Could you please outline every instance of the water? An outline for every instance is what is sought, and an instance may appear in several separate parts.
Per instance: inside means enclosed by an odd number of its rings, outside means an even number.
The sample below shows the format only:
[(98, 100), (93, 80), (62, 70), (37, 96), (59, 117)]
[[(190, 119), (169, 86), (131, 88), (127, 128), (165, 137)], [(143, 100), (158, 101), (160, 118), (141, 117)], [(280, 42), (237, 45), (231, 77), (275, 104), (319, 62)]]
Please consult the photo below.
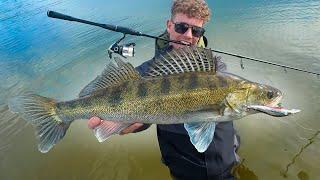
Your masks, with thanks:
[[(127, 0), (122, 1), (82, 0), (77, 1), (51, 0), (29, 0), (23, 1), (1, 0), (0, 8), (0, 105), (5, 105), (8, 98), (24, 90), (31, 90), (41, 94), (63, 100), (73, 99), (87, 83), (98, 75), (109, 61), (105, 50), (122, 35), (86, 25), (53, 19), (46, 17), (46, 10), (53, 10), (78, 17), (103, 23), (111, 23), (126, 26), (153, 35), (159, 34), (164, 30), (166, 20), (169, 16), (171, 1), (151, 1), (143, 0), (133, 3)], [(116, 136), (104, 143), (98, 143), (92, 133), (87, 127), (85, 122), (77, 122), (73, 124), (65, 138), (50, 153), (42, 154), (37, 151), (33, 128), (22, 120), (6, 111), (5, 106), (0, 108), (0, 179), (170, 179), (169, 172), (160, 162), (160, 154), (154, 126), (144, 132), (123, 136)], [(245, 118), (234, 123), (242, 139), (239, 153), (244, 161), (236, 172), (243, 179), (319, 179), (320, 153), (319, 117), (320, 113), (320, 80), (315, 76), (271, 66), (244, 60), (244, 71), (240, 67), (240, 60), (229, 56), (222, 56), (230, 71), (251, 80), (272, 85), (282, 90), (285, 95), (282, 103), (287, 107), (302, 109), (301, 113), (291, 117), (275, 118), (260, 114)], [(298, 67), (312, 71), (320, 72), (320, 0), (244, 1), (219, 0), (208, 2), (214, 13), (210, 23), (206, 25), (209, 46), (216, 49)], [(129, 60), (135, 66), (152, 57), (154, 42), (150, 39), (128, 36), (125, 42), (137, 42), (137, 56)]]

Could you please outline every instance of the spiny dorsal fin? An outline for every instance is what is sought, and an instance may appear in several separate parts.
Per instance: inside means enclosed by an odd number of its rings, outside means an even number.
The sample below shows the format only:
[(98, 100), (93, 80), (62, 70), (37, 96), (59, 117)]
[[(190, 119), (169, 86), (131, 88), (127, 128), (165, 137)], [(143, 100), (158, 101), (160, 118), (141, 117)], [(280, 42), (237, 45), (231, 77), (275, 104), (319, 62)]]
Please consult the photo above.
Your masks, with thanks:
[(189, 72), (209, 72), (216, 73), (216, 62), (215, 57), (213, 57), (211, 49), (202, 48), (198, 47), (190, 47), (186, 46), (186, 47), (178, 49), (174, 49), (171, 51), (160, 54), (156, 56), (153, 62), (150, 66), (146, 73), (150, 77), (160, 76), (165, 75), (182, 73)]
[(92, 81), (84, 88), (81, 91), (79, 95), (80, 98), (89, 95), (98, 90), (101, 89), (115, 85), (116, 85), (127, 80), (134, 79), (138, 79), (142, 76), (140, 76), (138, 71), (136, 71), (134, 67), (129, 63), (127, 63), (123, 62), (120, 58), (116, 57), (114, 59), (116, 63), (116, 66), (114, 63), (110, 63), (107, 67), (102, 73), (102, 74), (98, 76)]

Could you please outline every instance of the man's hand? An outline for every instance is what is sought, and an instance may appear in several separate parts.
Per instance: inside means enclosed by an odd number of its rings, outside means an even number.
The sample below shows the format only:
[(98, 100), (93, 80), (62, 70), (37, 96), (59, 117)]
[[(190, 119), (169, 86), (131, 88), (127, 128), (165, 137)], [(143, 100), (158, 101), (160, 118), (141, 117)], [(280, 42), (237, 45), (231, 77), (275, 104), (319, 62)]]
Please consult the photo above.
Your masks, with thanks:
[[(133, 124), (124, 129), (120, 132), (120, 135), (122, 135), (134, 132), (134, 131), (144, 125), (141, 123), (133, 123)], [(103, 120), (98, 117), (93, 117), (89, 119), (88, 123), (88, 127), (91, 129), (93, 129), (99, 125), (100, 125)]]

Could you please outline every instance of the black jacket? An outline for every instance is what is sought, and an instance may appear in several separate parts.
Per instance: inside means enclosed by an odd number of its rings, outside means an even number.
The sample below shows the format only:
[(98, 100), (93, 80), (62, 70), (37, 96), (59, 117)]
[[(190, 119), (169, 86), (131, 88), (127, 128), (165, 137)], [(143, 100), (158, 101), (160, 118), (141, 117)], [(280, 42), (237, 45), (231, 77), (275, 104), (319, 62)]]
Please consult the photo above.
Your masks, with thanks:
[[(199, 153), (194, 147), (190, 141), (189, 136), (183, 125), (184, 124), (157, 125), (157, 130), (158, 140), (162, 156), (163, 163), (167, 165), (172, 176), (176, 179), (197, 179), (201, 180), (204, 179), (233, 179), (233, 177), (230, 173), (232, 167), (237, 161), (235, 151), (237, 147), (235, 132), (232, 121), (226, 122), (217, 123), (213, 140), (206, 151), (203, 153)], [(157, 41), (155, 55), (164, 51), (171, 50), (169, 44), (164, 41)], [(149, 65), (154, 60), (152, 59), (135, 68), (143, 76)], [(220, 57), (216, 57), (217, 61), (217, 67), (218, 71), (226, 71), (226, 65), (222, 62)], [(203, 37), (199, 41), (200, 46), (206, 46), (208, 41)], [(151, 125), (146, 124), (136, 131), (137, 132), (146, 129)], [(164, 33), (161, 37), (168, 38), (168, 34)]]

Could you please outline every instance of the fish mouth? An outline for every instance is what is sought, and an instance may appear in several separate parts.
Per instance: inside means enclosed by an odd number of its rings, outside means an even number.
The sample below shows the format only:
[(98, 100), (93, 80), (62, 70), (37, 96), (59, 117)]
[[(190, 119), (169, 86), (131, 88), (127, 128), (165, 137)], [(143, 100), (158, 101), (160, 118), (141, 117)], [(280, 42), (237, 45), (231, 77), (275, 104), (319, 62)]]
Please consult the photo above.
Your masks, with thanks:
[(272, 107), (280, 107), (280, 102), (282, 98), (282, 96), (278, 96), (278, 97), (274, 99), (271, 103), (267, 104), (267, 106)]
[(281, 91), (277, 91), (277, 97), (275, 98), (269, 103), (263, 104), (265, 103), (259, 104), (260, 103), (254, 104), (247, 104), (243, 107), (246, 109), (244, 110), (248, 112), (253, 111), (255, 112), (256, 110), (253, 108), (250, 107), (255, 106), (263, 106), (272, 108), (277, 109), (282, 109), (283, 107), (281, 105), (280, 101), (281, 101), (283, 96), (282, 95)]

